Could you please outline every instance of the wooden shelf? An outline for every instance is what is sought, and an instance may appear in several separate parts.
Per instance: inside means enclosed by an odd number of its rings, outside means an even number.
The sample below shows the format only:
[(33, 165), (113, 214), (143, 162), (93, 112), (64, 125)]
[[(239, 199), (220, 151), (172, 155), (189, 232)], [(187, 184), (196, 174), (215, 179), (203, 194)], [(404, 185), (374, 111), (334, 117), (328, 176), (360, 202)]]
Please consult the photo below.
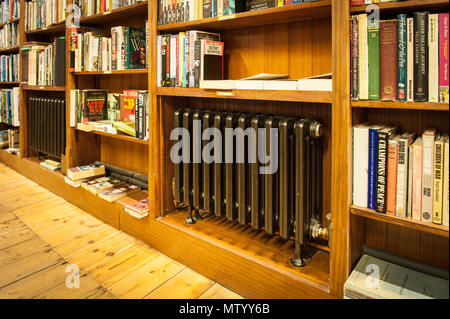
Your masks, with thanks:
[(76, 75), (114, 75), (133, 74), (148, 74), (148, 69), (128, 69), (126, 70), (121, 70), (101, 71), (91, 71), (71, 72)]
[(437, 111), (449, 111), (449, 104), (443, 103), (418, 102), (403, 102), (395, 101), (391, 102), (375, 101), (352, 101), (351, 104), (353, 108), (369, 108), (392, 109), (418, 110)]
[(149, 145), (149, 141), (141, 140), (137, 138), (128, 135), (117, 133), (119, 134), (113, 134), (100, 131), (94, 131), (88, 132), (81, 130), (76, 129), (76, 130), (81, 132), (90, 133), (98, 135), (104, 136), (115, 139), (122, 140), (126, 141), (140, 144)]
[(332, 96), (332, 92), (310, 91), (291, 91), (251, 90), (210, 90), (195, 88), (184, 88), (160, 87), (157, 90), (157, 95), (164, 96), (179, 96), (190, 97), (213, 98), (224, 98), (250, 100), (262, 100), (285, 101), (294, 102), (317, 103), (331, 103)]
[(19, 22), (20, 20), (20, 18), (16, 18), (11, 20), (10, 20), (6, 22), (0, 23), (0, 28), (1, 28), (5, 25), (7, 24)]
[(19, 47), (21, 46), (17, 45), (14, 45), (16, 46), (11, 46), (7, 48), (1, 49), (0, 50), (0, 54), (17, 53), (19, 52)]
[(444, 237), (449, 238), (449, 226), (438, 225), (428, 222), (419, 221), (406, 218), (402, 218), (378, 213), (373, 210), (352, 205), (350, 211), (352, 214), (375, 220), (380, 221), (386, 223), (393, 224), (416, 230), (417, 230), (437, 235)]
[[(390, 2), (382, 3), (378, 3), (377, 5), (383, 13), (387, 13), (407, 10), (418, 11), (425, 9), (432, 10), (436, 10), (445, 9), (448, 11), (449, 0), (407, 0), (409, 1)], [(362, 5), (360, 6), (354, 6), (350, 7), (351, 13), (364, 13), (366, 9), (366, 5)]]
[(65, 86), (52, 86), (26, 85), (22, 85), (22, 89), (24, 90), (33, 91), (52, 91), (65, 92)]
[(250, 11), (223, 16), (179, 23), (163, 25), (158, 25), (157, 31), (172, 32), (191, 29), (204, 28), (211, 30), (223, 30), (236, 29), (263, 25), (283, 23), (295, 21), (308, 20), (331, 17), (331, 0), (321, 0), (321, 1), (297, 4), (260, 10)]
[(19, 85), (19, 82), (17, 81), (11, 81), (13, 82), (9, 81), (5, 81), (7, 82), (0, 81), (0, 85)]
[(86, 17), (80, 18), (80, 24), (85, 25), (95, 25), (115, 23), (119, 20), (126, 19), (133, 17), (133, 20), (137, 15), (147, 16), (148, 1), (142, 1), (144, 2), (139, 2), (132, 5), (121, 7), (117, 9), (110, 11)]
[(65, 23), (67, 23), (65, 21), (55, 24), (53, 24), (47, 27), (34, 30), (25, 31), (25, 34), (28, 35), (40, 35), (53, 34), (64, 33), (66, 25)]

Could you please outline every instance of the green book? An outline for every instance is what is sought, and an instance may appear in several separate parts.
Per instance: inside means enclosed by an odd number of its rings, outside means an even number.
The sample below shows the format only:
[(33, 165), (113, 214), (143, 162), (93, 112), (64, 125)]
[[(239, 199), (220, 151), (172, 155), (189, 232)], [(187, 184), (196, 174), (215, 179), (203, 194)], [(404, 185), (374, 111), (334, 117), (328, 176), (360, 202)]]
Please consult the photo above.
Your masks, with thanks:
[(374, 19), (369, 21), (368, 22), (368, 42), (369, 64), (369, 100), (380, 100), (380, 36), (379, 21)]
[(145, 29), (142, 29), (130, 27), (125, 27), (125, 40), (124, 38), (125, 45), (125, 69), (134, 69), (145, 68), (146, 54), (146, 44)]

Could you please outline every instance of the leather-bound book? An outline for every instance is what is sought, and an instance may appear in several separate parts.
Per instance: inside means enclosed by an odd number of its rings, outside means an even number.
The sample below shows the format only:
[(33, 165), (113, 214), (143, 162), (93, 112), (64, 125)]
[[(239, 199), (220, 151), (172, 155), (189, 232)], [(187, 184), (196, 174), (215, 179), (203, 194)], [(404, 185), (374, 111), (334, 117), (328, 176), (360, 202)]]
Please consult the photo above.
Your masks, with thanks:
[(397, 20), (387, 20), (385, 21), (380, 21), (380, 99), (383, 101), (396, 101), (398, 71), (397, 73), (398, 63), (397, 24)]

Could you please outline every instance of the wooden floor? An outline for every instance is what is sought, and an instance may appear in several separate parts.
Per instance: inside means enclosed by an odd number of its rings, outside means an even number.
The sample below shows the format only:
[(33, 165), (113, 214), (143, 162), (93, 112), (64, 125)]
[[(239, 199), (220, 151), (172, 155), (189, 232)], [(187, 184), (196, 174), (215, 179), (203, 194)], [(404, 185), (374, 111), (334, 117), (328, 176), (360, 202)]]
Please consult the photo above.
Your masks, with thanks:
[[(155, 298), (159, 299), (180, 298), (243, 298), (237, 294), (208, 279), (153, 249), (147, 245), (115, 229), (69, 203), (0, 163), (0, 299), (5, 298)], [(74, 272), (78, 268), (80, 273), (79, 288), (68, 288), (76, 282), (72, 280)]]

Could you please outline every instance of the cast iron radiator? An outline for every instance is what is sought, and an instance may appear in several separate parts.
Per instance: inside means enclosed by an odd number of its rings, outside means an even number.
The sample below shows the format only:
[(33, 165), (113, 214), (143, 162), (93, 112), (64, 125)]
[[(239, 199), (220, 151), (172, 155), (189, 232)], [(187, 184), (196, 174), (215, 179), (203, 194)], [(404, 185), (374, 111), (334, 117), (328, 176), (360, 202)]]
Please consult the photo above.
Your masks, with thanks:
[[(284, 240), (295, 239), (295, 252), (291, 262), (294, 266), (303, 267), (307, 241), (317, 238), (328, 240), (328, 229), (321, 225), (322, 183), (322, 125), (316, 120), (287, 117), (185, 109), (174, 111), (174, 127), (189, 133), (188, 139), (179, 137), (178, 142), (183, 144), (183, 152), (189, 147), (190, 155), (174, 163), (173, 193), (175, 206), (188, 209), (187, 223), (194, 223), (202, 218), (200, 213), (206, 213), (224, 217), (231, 221), (236, 221), (243, 225), (248, 225), (257, 230), (262, 230), (271, 235), (278, 235)], [(202, 139), (194, 131), (199, 131), (199, 124), (202, 132), (209, 128), (213, 128), (223, 136), (221, 145), (222, 153), (219, 157), (214, 149), (215, 161), (193, 161), (194, 154), (202, 151), (212, 140)], [(272, 159), (278, 162), (277, 169), (269, 173), (261, 174), (260, 169), (263, 165), (257, 159), (249, 160), (252, 153), (270, 155), (271, 143), (279, 148)], [(232, 144), (226, 144), (226, 128), (245, 130), (251, 128), (255, 134), (253, 152), (248, 150), (250, 138), (240, 139), (232, 136)], [(237, 145), (241, 145), (241, 156), (244, 160), (226, 160), (226, 152), (231, 146), (237, 152)], [(275, 135), (270, 135), (271, 129), (277, 129)], [(265, 131), (265, 143), (262, 135)]]
[(39, 154), (43, 154), (60, 159), (62, 153), (65, 153), (66, 138), (65, 131), (65, 99), (48, 97), (31, 97), (29, 100), (28, 116), (29, 130), (29, 147)]

